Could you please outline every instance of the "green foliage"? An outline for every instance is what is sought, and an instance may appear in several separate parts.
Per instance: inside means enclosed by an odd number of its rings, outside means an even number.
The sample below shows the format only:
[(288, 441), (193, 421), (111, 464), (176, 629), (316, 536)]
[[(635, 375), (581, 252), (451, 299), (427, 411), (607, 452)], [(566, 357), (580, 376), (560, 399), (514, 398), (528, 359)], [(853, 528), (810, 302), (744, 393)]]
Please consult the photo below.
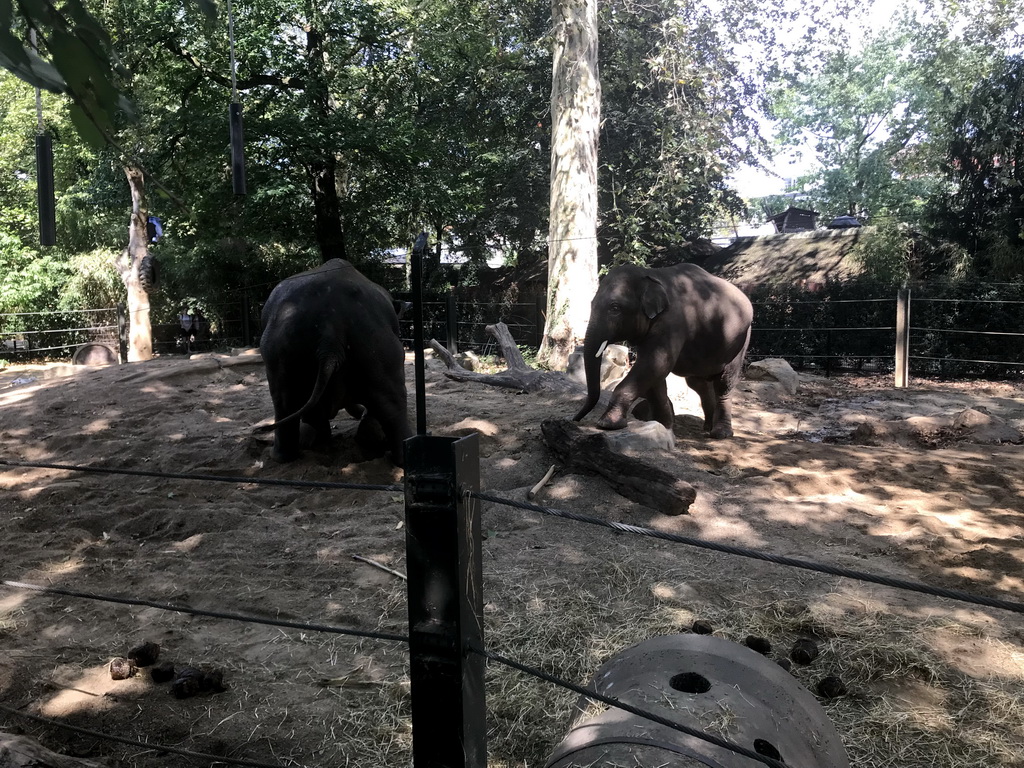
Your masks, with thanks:
[(16, 238), (9, 234), (0, 232), (0, 313), (23, 313), (40, 311), (52, 308), (70, 272), (66, 265), (48, 256), (42, 256), (23, 247)]
[(909, 231), (894, 218), (883, 214), (880, 218), (881, 223), (874, 227), (870, 237), (861, 238), (851, 252), (851, 257), (863, 266), (867, 275), (872, 279), (883, 285), (894, 286), (902, 285), (911, 277), (914, 243)]
[(1024, 140), (1020, 128), (1024, 115), (1024, 57), (1017, 55), (1001, 60), (990, 76), (977, 83), (964, 103), (953, 115), (947, 152), (948, 192), (934, 202), (933, 223), (935, 230), (973, 253), (977, 271), (996, 279), (1024, 279)]

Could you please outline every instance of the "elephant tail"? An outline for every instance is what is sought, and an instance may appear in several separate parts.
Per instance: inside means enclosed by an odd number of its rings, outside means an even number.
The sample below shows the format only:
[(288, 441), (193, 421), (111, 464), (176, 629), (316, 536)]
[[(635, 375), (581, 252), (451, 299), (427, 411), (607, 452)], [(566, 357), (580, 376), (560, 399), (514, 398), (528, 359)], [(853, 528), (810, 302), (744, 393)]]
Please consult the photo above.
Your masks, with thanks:
[(320, 362), (314, 387), (309, 399), (299, 410), (274, 423), (257, 427), (255, 432), (266, 432), (300, 419), (317, 405), (324, 393), (333, 374), (340, 366), (340, 362), (335, 355), (331, 355)]

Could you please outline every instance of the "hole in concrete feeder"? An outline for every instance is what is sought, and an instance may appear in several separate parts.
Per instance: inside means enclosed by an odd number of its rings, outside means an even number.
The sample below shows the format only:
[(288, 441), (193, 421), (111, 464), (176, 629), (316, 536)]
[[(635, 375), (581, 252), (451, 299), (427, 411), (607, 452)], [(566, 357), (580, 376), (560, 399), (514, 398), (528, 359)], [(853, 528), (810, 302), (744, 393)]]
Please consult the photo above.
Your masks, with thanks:
[(754, 744), (754, 751), (758, 754), (777, 760), (782, 761), (781, 754), (775, 746), (766, 740), (762, 739), (755, 739)]
[(697, 673), (681, 673), (672, 677), (669, 683), (672, 689), (686, 693), (697, 694), (708, 692), (712, 684), (704, 677)]

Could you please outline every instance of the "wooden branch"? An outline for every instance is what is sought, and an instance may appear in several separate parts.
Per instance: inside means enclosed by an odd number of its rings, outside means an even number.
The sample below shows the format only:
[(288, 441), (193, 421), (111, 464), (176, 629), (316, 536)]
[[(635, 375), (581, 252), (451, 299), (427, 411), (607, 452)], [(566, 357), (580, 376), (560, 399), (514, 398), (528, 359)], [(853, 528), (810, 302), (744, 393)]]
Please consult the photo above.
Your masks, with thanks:
[(532, 501), (540, 491), (551, 479), (556, 469), (556, 465), (552, 465), (542, 478), (542, 479), (531, 488), (527, 495), (527, 499)]
[(101, 764), (93, 761), (55, 753), (43, 747), (37, 742), (29, 737), (7, 733), (0, 733), (0, 766), (7, 768), (102, 768)]
[(612, 450), (602, 434), (581, 427), (574, 422), (563, 419), (546, 419), (541, 424), (541, 431), (547, 445), (568, 470), (600, 474), (619, 493), (629, 499), (667, 515), (678, 515), (686, 513), (696, 497), (696, 492), (692, 485), (659, 468), (638, 459), (620, 454)]
[(504, 322), (486, 326), (486, 330), (497, 339), (502, 355), (508, 363), (508, 368), (505, 372), (496, 374), (484, 374), (468, 371), (458, 364), (444, 346), (434, 339), (427, 344), (445, 363), (448, 369), (444, 374), (455, 381), (476, 382), (532, 393), (543, 391), (563, 392), (575, 394), (584, 392), (583, 386), (563, 373), (533, 369), (526, 364), (510, 332)]

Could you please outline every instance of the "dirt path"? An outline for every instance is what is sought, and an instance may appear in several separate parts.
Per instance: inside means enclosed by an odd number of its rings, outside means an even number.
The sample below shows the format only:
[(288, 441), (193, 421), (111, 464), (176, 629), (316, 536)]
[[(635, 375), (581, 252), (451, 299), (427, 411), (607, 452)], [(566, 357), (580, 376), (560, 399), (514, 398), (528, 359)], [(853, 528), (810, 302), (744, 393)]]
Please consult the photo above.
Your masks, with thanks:
[[(797, 636), (811, 634), (823, 643), (820, 662), (797, 673), (809, 686), (828, 669), (847, 679), (851, 694), (827, 705), (857, 766), (1024, 766), (1024, 619), (1015, 615), (586, 527), (490, 504), (484, 510), (487, 642), (500, 651), (582, 683), (613, 652), (652, 635), (687, 630), (694, 618), (706, 618), (727, 638), (760, 633), (782, 650)], [(596, 477), (557, 474), (539, 502), (596, 516), (878, 573), (1024, 601), (1024, 482), (1021, 445), (973, 443), (1024, 428), (1024, 389), (1007, 383), (925, 384), (894, 391), (886, 379), (802, 377), (796, 396), (764, 382), (745, 382), (736, 407), (736, 439), (706, 441), (685, 397), (678, 400), (675, 451), (651, 458), (694, 485), (699, 493), (689, 515), (669, 518), (627, 501)], [(410, 734), (403, 646), (49, 596), (2, 588), (0, 592), (0, 704), (117, 735), (286, 765), (407, 765)], [(404, 582), (352, 555), (405, 569), (402, 492), (334, 491), (0, 468), (0, 577), (218, 610), (405, 633)], [(0, 371), (0, 456), (13, 460), (190, 473), (392, 484), (403, 476), (383, 459), (362, 462), (351, 442), (356, 423), (339, 417), (333, 450), (281, 466), (270, 461), (267, 440), (251, 430), (273, 413), (259, 357), (201, 357), (106, 368), (32, 367)], [(572, 416), (576, 404), (565, 397), (533, 395), (450, 381), (434, 361), (427, 373), (427, 421), (435, 435), (480, 433), (483, 489), (519, 500), (553, 463), (539, 436), (542, 419)], [(501, 669), (489, 670), (491, 766), (541, 765), (565, 731), (574, 696)], [(147, 638), (161, 644), (167, 661), (223, 669), (227, 691), (179, 701), (145, 675), (113, 682), (105, 664)], [(0, 712), (0, 730), (22, 730), (54, 749), (123, 766), (168, 766), (167, 756), (56, 730)]]

